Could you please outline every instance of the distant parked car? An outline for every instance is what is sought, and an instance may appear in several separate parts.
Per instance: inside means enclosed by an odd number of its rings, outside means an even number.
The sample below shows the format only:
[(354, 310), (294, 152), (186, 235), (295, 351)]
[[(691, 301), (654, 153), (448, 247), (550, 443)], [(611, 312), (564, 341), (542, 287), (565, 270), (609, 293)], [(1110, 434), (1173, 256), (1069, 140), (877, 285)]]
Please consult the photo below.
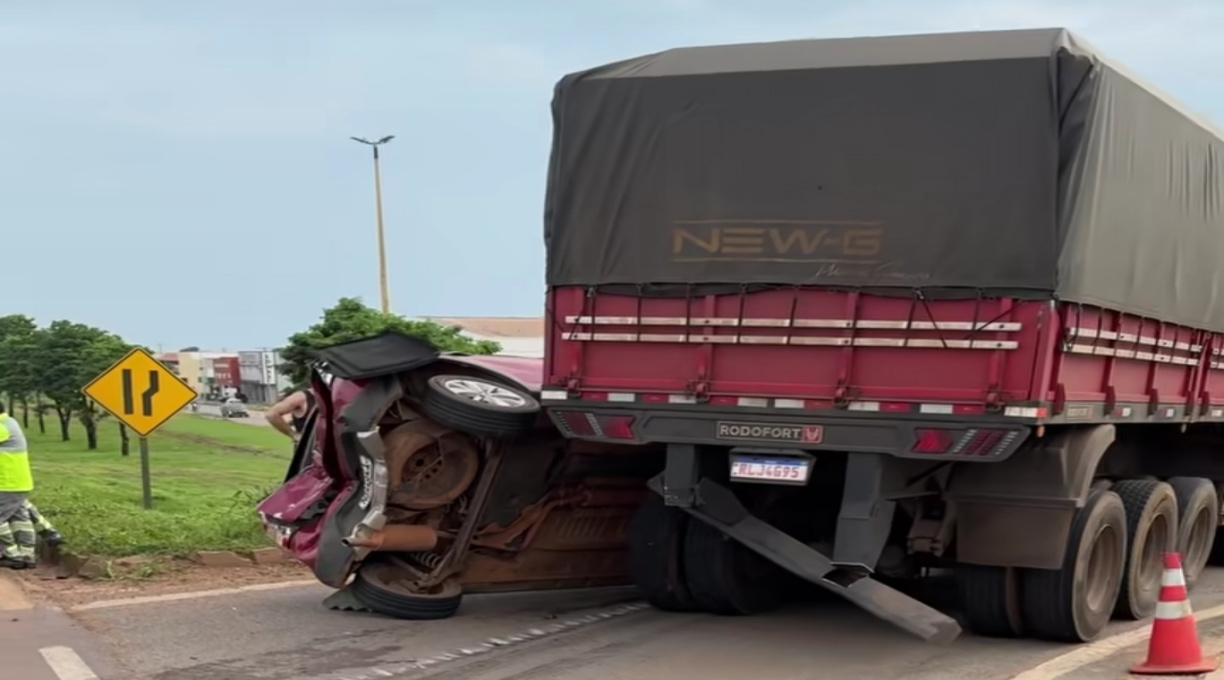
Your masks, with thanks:
[(220, 408), (220, 416), (224, 418), (243, 417), (241, 418), (249, 417), (249, 413), (245, 404), (241, 400), (234, 397), (230, 397), (223, 402)]

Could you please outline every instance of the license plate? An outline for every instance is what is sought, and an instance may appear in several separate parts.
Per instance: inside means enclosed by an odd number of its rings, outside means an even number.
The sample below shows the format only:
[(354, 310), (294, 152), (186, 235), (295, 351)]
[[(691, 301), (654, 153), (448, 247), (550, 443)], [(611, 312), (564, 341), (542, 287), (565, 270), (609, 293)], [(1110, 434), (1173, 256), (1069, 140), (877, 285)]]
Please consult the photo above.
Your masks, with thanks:
[(735, 481), (803, 485), (807, 483), (811, 469), (811, 460), (792, 457), (772, 457), (733, 455), (731, 459), (731, 467), (730, 478)]

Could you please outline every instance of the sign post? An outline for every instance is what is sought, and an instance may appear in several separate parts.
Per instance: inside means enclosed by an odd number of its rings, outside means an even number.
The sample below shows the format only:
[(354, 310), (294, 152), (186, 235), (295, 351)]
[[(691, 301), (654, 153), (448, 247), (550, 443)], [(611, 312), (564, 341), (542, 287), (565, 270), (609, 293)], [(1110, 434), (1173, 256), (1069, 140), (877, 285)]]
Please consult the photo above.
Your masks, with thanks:
[(99, 375), (83, 389), (83, 393), (138, 435), (144, 508), (152, 508), (152, 493), (148, 436), (198, 397), (197, 393), (176, 375), (145, 350), (137, 348)]

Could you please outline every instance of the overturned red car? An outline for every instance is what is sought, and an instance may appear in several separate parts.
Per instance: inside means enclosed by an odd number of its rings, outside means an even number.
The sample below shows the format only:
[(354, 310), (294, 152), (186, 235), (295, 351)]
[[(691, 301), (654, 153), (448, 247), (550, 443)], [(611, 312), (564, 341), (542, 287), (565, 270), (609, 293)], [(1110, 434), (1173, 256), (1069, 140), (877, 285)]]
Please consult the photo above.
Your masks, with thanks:
[(442, 619), (456, 612), (464, 592), (584, 587), (622, 584), (630, 581), (626, 541), (634, 514), (648, 494), (644, 481), (661, 470), (663, 458), (655, 448), (566, 440), (541, 412), (537, 398), (544, 370), (540, 359), (442, 354), (423, 341), (392, 333), (321, 351), (312, 383), (318, 404), (297, 447), (284, 485), (259, 505), (260, 516), (277, 541), (311, 569), (322, 583), (348, 591), (359, 605), (382, 614), (411, 619)]

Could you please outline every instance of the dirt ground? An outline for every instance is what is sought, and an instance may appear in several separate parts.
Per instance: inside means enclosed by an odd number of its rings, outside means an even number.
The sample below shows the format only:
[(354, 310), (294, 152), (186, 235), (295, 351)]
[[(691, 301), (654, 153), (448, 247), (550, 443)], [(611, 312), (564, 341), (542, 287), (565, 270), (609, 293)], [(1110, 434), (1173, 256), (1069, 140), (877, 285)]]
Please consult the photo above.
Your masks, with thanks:
[(187, 560), (168, 560), (153, 563), (142, 562), (137, 565), (116, 565), (112, 578), (89, 580), (75, 577), (59, 578), (54, 570), (49, 568), (13, 572), (32, 597), (62, 608), (69, 608), (90, 602), (232, 588), (258, 584), (314, 580), (311, 573), (304, 565), (293, 563), (261, 566), (235, 567), (205, 567)]

